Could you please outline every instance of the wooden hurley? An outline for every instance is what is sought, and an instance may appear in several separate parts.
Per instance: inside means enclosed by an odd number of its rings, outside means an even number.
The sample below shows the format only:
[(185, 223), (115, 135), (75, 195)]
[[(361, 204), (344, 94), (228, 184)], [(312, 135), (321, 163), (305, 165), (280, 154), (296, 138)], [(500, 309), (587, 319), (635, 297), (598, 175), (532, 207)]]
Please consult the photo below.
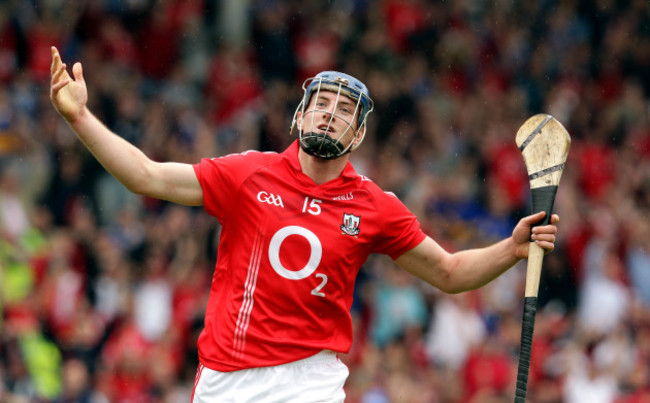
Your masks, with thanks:
[[(528, 119), (519, 129), (516, 136), (516, 142), (523, 156), (528, 173), (531, 192), (532, 212), (546, 211), (544, 219), (535, 225), (549, 225), (555, 197), (562, 173), (564, 169), (571, 143), (571, 139), (566, 129), (552, 116), (545, 114), (538, 114)], [(515, 398), (515, 403), (525, 403), (535, 318), (540, 278), (544, 254), (544, 250), (535, 243), (530, 241), (527, 269), (520, 351)]]

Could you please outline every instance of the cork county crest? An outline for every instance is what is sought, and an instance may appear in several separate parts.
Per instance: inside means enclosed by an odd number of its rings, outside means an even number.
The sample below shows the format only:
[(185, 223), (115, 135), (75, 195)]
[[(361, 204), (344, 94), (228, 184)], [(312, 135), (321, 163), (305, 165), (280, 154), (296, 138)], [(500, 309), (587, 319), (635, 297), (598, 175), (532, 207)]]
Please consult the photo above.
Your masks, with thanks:
[(342, 232), (347, 235), (354, 236), (356, 237), (360, 231), (359, 227), (360, 221), (360, 217), (352, 214), (343, 213), (343, 222), (340, 227)]

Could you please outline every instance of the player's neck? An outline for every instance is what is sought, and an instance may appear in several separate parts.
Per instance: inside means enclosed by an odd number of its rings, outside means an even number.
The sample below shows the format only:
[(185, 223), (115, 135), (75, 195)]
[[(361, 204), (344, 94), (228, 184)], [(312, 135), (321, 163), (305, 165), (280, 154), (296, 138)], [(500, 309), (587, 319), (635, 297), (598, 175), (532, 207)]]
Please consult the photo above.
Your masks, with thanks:
[(349, 154), (330, 160), (326, 160), (314, 157), (306, 153), (300, 148), (298, 155), (301, 168), (303, 173), (311, 178), (316, 184), (320, 185), (336, 178), (342, 173), (349, 159)]

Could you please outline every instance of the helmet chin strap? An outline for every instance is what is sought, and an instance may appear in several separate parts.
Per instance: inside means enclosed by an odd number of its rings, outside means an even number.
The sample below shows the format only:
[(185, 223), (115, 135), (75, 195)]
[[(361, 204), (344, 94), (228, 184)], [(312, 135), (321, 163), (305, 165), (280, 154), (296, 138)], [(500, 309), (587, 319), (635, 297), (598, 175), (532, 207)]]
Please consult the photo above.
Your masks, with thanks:
[(351, 147), (345, 147), (338, 141), (333, 139), (325, 133), (313, 132), (302, 133), (299, 143), (302, 149), (308, 154), (321, 159), (335, 159), (351, 151)]

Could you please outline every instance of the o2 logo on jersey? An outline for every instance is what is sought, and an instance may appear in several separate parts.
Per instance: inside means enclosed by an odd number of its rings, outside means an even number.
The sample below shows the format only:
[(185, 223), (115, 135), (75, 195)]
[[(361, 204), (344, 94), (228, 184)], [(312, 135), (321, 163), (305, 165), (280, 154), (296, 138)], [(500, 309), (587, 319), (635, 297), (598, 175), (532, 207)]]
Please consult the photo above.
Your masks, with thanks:
[[(316, 269), (322, 258), (322, 246), (319, 239), (314, 233), (307, 229), (299, 226), (287, 226), (277, 231), (271, 239), (268, 252), (271, 265), (276, 272), (282, 277), (293, 280), (301, 280), (311, 275)], [(310, 248), (310, 256), (304, 267), (300, 270), (295, 271), (286, 269), (281, 263), (279, 254), (282, 243), (289, 235), (298, 235), (303, 237), (309, 242)]]
[(278, 194), (277, 196), (271, 193), (269, 193), (265, 191), (260, 191), (257, 195), (257, 199), (259, 202), (266, 203), (270, 205), (274, 205), (279, 207), (284, 208), (283, 202), (281, 197)]
[[(311, 231), (305, 228), (298, 226), (286, 226), (277, 231), (271, 239), (268, 251), (268, 256), (271, 266), (277, 274), (284, 278), (292, 280), (302, 280), (312, 275), (319, 265), (322, 258), (322, 245), (318, 237)], [(307, 262), (303, 268), (299, 270), (290, 270), (284, 267), (280, 259), (280, 252), (281, 246), (285, 239), (292, 235), (296, 235), (304, 237), (308, 241), (310, 248), (310, 254)], [(315, 276), (321, 279), (321, 283), (311, 291), (311, 294), (321, 297), (325, 297), (325, 294), (321, 291), (329, 279), (326, 274), (318, 273)]]

